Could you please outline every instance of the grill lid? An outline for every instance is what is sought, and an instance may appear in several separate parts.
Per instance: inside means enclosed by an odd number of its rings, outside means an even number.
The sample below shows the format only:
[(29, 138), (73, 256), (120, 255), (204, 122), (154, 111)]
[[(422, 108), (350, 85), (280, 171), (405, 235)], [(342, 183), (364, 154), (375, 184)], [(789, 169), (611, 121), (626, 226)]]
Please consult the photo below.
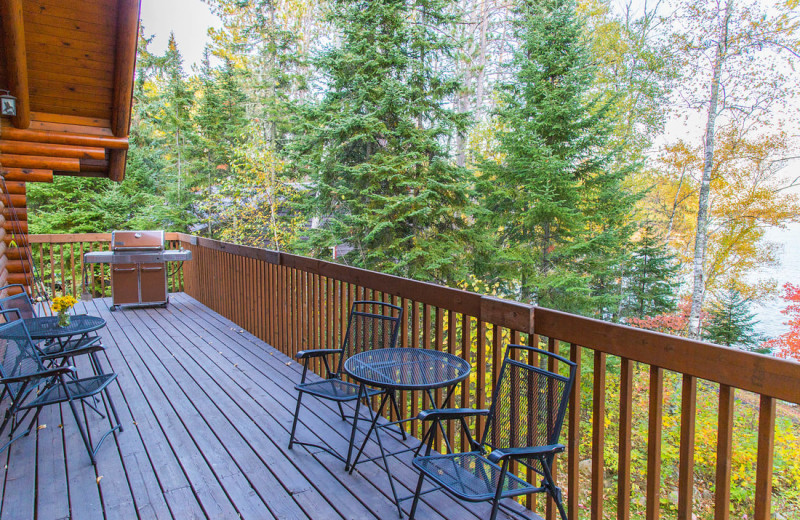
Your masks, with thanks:
[(112, 232), (111, 243), (111, 249), (114, 251), (137, 250), (163, 250), (165, 238), (163, 229), (158, 231), (116, 231)]

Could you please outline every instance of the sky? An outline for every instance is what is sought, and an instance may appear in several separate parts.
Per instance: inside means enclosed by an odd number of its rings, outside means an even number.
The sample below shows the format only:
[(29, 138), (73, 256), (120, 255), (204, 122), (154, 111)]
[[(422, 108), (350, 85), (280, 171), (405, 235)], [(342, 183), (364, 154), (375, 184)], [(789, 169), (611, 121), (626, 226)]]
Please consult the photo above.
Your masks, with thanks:
[(183, 57), (186, 70), (190, 70), (193, 64), (200, 64), (205, 45), (208, 41), (207, 27), (221, 27), (221, 21), (210, 12), (208, 5), (199, 0), (141, 0), (141, 17), (145, 35), (150, 36), (155, 36), (150, 48), (151, 52), (158, 54), (162, 53), (166, 48), (170, 32), (174, 31), (178, 47)]

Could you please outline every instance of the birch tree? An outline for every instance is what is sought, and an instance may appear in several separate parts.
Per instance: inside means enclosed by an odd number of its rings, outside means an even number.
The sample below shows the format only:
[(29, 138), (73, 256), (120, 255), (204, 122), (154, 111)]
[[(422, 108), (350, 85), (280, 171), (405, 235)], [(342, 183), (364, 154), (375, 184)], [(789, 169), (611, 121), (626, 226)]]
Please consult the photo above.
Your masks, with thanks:
[(765, 9), (758, 2), (742, 0), (713, 0), (700, 2), (687, 0), (679, 8), (676, 19), (678, 30), (674, 38), (674, 47), (680, 51), (686, 73), (678, 94), (685, 105), (704, 121), (702, 174), (700, 179), (694, 248), (692, 262), (692, 288), (689, 334), (699, 336), (701, 327), (700, 316), (706, 289), (706, 261), (710, 215), (710, 202), (718, 129), (722, 126), (734, 126), (743, 131), (755, 132), (774, 121), (779, 110), (788, 108), (786, 102), (796, 94), (797, 82), (792, 69), (793, 60), (800, 54), (797, 29), (798, 21), (791, 1), (782, 0)]

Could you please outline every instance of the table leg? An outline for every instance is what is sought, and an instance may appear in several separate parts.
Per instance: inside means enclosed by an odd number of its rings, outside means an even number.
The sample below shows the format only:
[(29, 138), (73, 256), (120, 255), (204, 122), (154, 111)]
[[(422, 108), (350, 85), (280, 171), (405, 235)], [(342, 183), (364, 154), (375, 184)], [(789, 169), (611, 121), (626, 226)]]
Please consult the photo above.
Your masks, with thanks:
[[(375, 414), (370, 406), (367, 407), (370, 413), (371, 423), (360, 448), (350, 468), (350, 474), (352, 472), (358, 462), (369, 439), (373, 431), (376, 431), (376, 435), (378, 434), (376, 426), (379, 418), (380, 418), (388, 398), (389, 392), (384, 392), (381, 397), (381, 399), (378, 412)], [(354, 438), (355, 430), (354, 428), (352, 437)], [(383, 451), (381, 448), (381, 452), (383, 455)], [(366, 390), (364, 392), (366, 396)]]
[[(377, 413), (373, 412), (370, 406), (369, 410), (372, 423), (370, 429), (367, 434), (359, 452), (356, 458), (357, 461), (367, 442), (372, 431), (374, 430), (379, 447), (379, 449), (389, 481), (394, 501), (398, 510), (399, 519), (403, 516), (399, 498), (395, 487), (394, 482), (380, 435), (380, 427), (375, 427), (381, 416), (388, 398), (392, 394), (389, 392), (385, 392)], [(352, 472), (356, 462), (354, 462), (350, 472)]]

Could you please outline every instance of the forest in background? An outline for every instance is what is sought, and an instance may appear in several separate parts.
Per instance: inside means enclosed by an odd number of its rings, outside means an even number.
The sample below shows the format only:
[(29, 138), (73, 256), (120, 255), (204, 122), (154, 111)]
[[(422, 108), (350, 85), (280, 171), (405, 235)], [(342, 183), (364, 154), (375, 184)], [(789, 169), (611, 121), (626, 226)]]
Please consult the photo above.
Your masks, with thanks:
[[(666, 332), (798, 358), (798, 288), (746, 276), (777, 261), (775, 246), (764, 239), (764, 229), (800, 220), (795, 175), (785, 167), (797, 154), (797, 85), (794, 69), (799, 55), (797, 1), (670, 0), (625, 5), (607, 0), (454, 0), (400, 1), (208, 0), (211, 10), (222, 20), (200, 66), (187, 71), (174, 38), (163, 55), (150, 53), (147, 27), (142, 27), (136, 73), (134, 112), (126, 180), (118, 186), (101, 180), (60, 178), (55, 184), (31, 186), (30, 203), (39, 217), (30, 227), (36, 233), (105, 232), (119, 228), (161, 228), (303, 254)], [(783, 292), (793, 331), (777, 339), (755, 335), (749, 303)], [(684, 118), (684, 131), (667, 130), (665, 124)]]

